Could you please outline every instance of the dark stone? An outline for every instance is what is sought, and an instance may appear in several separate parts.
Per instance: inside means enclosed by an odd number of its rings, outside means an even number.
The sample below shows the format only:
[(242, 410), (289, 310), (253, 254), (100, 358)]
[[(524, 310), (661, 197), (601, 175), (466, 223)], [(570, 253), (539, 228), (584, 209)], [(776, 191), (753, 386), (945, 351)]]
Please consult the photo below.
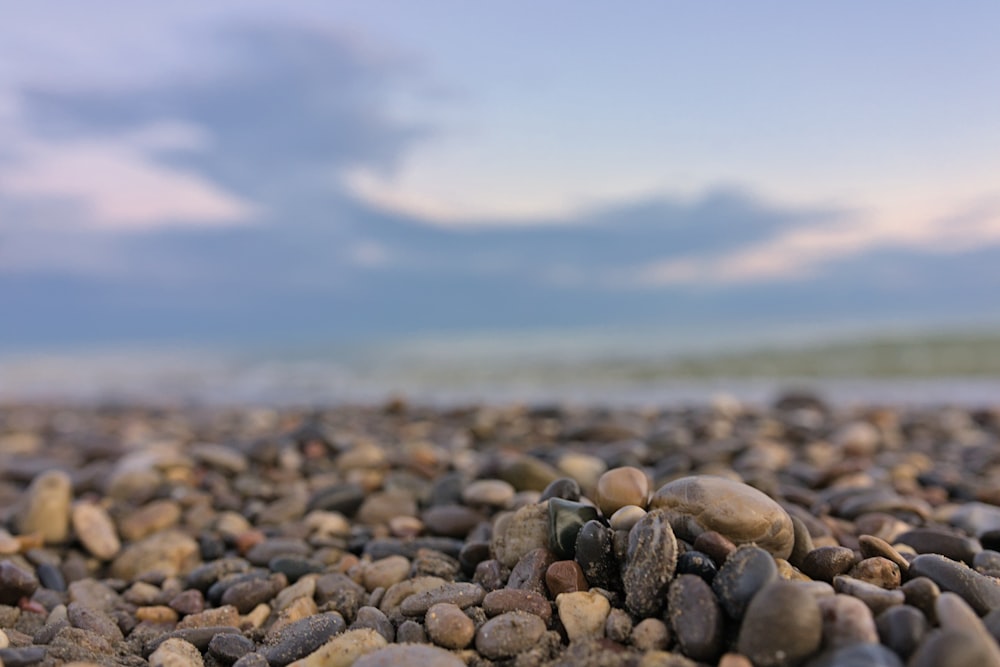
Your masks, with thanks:
[(268, 569), (274, 572), (284, 574), (290, 582), (294, 582), (306, 574), (317, 573), (322, 572), (325, 568), (323, 564), (311, 559), (297, 556), (281, 555), (271, 559), (268, 563)]
[(432, 506), (421, 514), (421, 519), (429, 534), (454, 538), (465, 538), (471, 530), (484, 520), (483, 514), (466, 506), (458, 504)]
[(263, 647), (260, 652), (272, 667), (282, 667), (315, 651), (333, 636), (343, 631), (347, 626), (339, 613), (331, 612), (305, 618), (288, 625), (279, 632), (270, 646)]
[(358, 609), (354, 622), (351, 624), (350, 629), (355, 629), (366, 628), (373, 629), (385, 638), (387, 642), (392, 643), (395, 639), (395, 629), (391, 622), (383, 612), (377, 608), (372, 606), (365, 606)]
[(966, 601), (980, 616), (1000, 606), (1000, 584), (995, 579), (985, 576), (962, 564), (937, 554), (923, 554), (916, 557), (911, 562), (909, 572), (911, 576), (926, 576), (936, 583), (942, 590), (956, 593)]
[(507, 588), (530, 590), (544, 595), (546, 591), (544, 576), (548, 568), (556, 559), (555, 555), (549, 549), (537, 548), (524, 555), (513, 568), (507, 582)]
[(778, 570), (773, 558), (767, 551), (752, 545), (745, 545), (736, 549), (729, 557), (720, 569), (713, 581), (712, 587), (728, 616), (734, 619), (741, 619), (745, 610), (756, 593), (766, 585), (778, 579)]
[(705, 553), (694, 550), (684, 551), (678, 558), (677, 569), (678, 574), (686, 574), (697, 575), (705, 581), (710, 584), (717, 573), (718, 569), (713, 560)]
[(17, 648), (4, 648), (0, 649), (0, 663), (7, 667), (29, 667), (41, 662), (45, 659), (47, 651), (46, 647), (42, 646), (28, 646)]
[(719, 568), (722, 566), (728, 558), (735, 550), (736, 546), (733, 542), (723, 535), (715, 531), (705, 531), (697, 537), (692, 545), (695, 550), (700, 551), (709, 555)]
[(697, 661), (715, 663), (722, 649), (724, 616), (720, 606), (709, 584), (702, 577), (692, 574), (680, 574), (670, 585), (668, 592), (667, 615), (670, 626), (682, 652), (687, 656)]
[(474, 573), (478, 564), (490, 558), (490, 543), (487, 541), (468, 541), (464, 545), (458, 556), (458, 561), (463, 571), (466, 575), (470, 575)]
[(197, 589), (205, 592), (222, 577), (230, 574), (247, 572), (250, 568), (250, 564), (242, 558), (224, 558), (198, 566), (187, 575), (186, 583), (187, 587)]
[(589, 521), (598, 520), (599, 514), (595, 507), (581, 503), (558, 498), (553, 498), (548, 501), (549, 524), (549, 539), (551, 547), (559, 559), (572, 559), (575, 555), (575, 546), (577, 538), (583, 525)]
[(269, 601), (288, 585), (288, 579), (282, 574), (278, 573), (263, 579), (255, 579), (238, 583), (226, 589), (222, 596), (220, 601), (222, 605), (232, 605), (242, 614), (248, 613), (258, 605)]
[(917, 650), (908, 664), (912, 667), (938, 667), (944, 665), (948, 667), (981, 667), (987, 665), (996, 664), (996, 648), (985, 645), (974, 632), (965, 632), (954, 630), (935, 629)]
[(403, 600), (400, 606), (401, 613), (407, 616), (423, 616), (432, 605), (440, 603), (450, 603), (462, 608), (477, 605), (483, 601), (486, 591), (477, 584), (473, 583), (452, 582), (436, 588), (412, 595)]
[(233, 664), (233, 667), (269, 667), (268, 662), (264, 656), (258, 653), (248, 653), (242, 657)]
[(856, 644), (836, 650), (824, 653), (808, 663), (808, 667), (904, 667), (902, 660), (892, 650), (880, 644)]
[(320, 489), (310, 497), (307, 506), (307, 511), (321, 510), (338, 512), (348, 517), (353, 517), (366, 497), (365, 491), (360, 485), (352, 483), (342, 483)]
[(337, 611), (349, 622), (353, 622), (358, 609), (367, 603), (368, 595), (363, 587), (344, 574), (338, 573), (330, 573), (317, 578), (314, 596), (317, 604)]
[(758, 667), (788, 667), (795, 665), (818, 650), (823, 638), (823, 620), (819, 605), (814, 596), (802, 587), (788, 581), (775, 581), (763, 587), (746, 608), (740, 628), (737, 646), (739, 652), (747, 656)]
[(649, 512), (633, 526), (629, 534), (627, 554), (622, 572), (622, 582), (626, 598), (624, 604), (630, 613), (643, 618), (658, 614), (664, 607), (669, 586), (676, 570), (678, 547), (666, 510), (654, 509)]
[(224, 557), (226, 549), (225, 541), (220, 536), (213, 533), (205, 532), (198, 535), (197, 540), (202, 561), (212, 561)]
[(505, 573), (505, 569), (500, 562), (494, 559), (479, 562), (476, 566), (472, 581), (482, 586), (484, 590), (489, 591), (497, 590), (505, 585), (509, 573)]
[(912, 529), (896, 537), (895, 542), (905, 544), (911, 547), (919, 554), (939, 554), (952, 560), (964, 562), (971, 565), (977, 553), (982, 552), (982, 546), (977, 539), (931, 529)]
[(399, 624), (396, 633), (396, 641), (401, 644), (406, 643), (427, 643), (427, 639), (425, 631), (422, 625), (412, 620), (406, 620)]
[(854, 551), (848, 548), (839, 546), (827, 546), (817, 548), (809, 552), (803, 559), (800, 566), (801, 571), (812, 579), (821, 581), (832, 582), (835, 576), (847, 573), (856, 563)]
[(542, 491), (539, 502), (557, 498), (575, 502), (580, 500), (582, 492), (578, 482), (572, 478), (564, 477), (553, 481)]
[(0, 604), (16, 605), (21, 598), (29, 598), (39, 586), (39, 581), (33, 572), (20, 567), (8, 560), (2, 560), (0, 564)]
[(295, 538), (269, 538), (255, 545), (247, 552), (245, 557), (251, 564), (261, 567), (267, 566), (272, 560), (279, 556), (290, 556), (305, 557), (311, 554), (312, 549), (305, 541)]
[(588, 522), (580, 529), (575, 547), (575, 560), (580, 565), (585, 577), (592, 586), (613, 590), (620, 589), (620, 582), (618, 576), (619, 564), (613, 555), (613, 531), (599, 521), (593, 520)]
[(940, 588), (931, 579), (921, 576), (912, 579), (901, 586), (899, 590), (903, 591), (905, 604), (912, 606), (922, 611), (926, 619), (933, 625), (937, 625), (936, 602), (940, 594)]
[(907, 659), (923, 641), (929, 629), (929, 625), (923, 613), (915, 607), (905, 604), (889, 608), (876, 618), (876, 625), (881, 642), (890, 648), (902, 658)]
[(56, 566), (50, 563), (45, 562), (38, 565), (36, 569), (37, 577), (42, 587), (59, 592), (66, 592), (67, 588), (66, 582), (60, 569)]
[(242, 635), (233, 633), (223, 633), (212, 638), (208, 645), (207, 650), (210, 655), (223, 664), (231, 664), (255, 650), (255, 645), (253, 641)]
[(535, 614), (547, 622), (552, 618), (551, 602), (544, 596), (532, 591), (513, 589), (501, 589), (488, 593), (483, 599), (482, 608), (489, 617), (513, 611), (524, 611)]
[(186, 641), (194, 645), (201, 651), (205, 651), (213, 638), (219, 634), (228, 633), (240, 634), (239, 629), (231, 626), (208, 626), (204, 627), (185, 628), (165, 633), (157, 636), (148, 642), (143, 649), (143, 654), (147, 657), (152, 653), (165, 641), (172, 638), (178, 638)]

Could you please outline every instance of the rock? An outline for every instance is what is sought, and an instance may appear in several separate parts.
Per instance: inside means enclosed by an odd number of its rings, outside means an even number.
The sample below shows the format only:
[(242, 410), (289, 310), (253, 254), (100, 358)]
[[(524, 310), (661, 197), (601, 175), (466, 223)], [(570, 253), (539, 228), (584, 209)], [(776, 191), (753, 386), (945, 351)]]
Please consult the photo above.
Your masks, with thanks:
[(714, 562), (707, 554), (694, 550), (690, 550), (683, 553), (678, 557), (677, 574), (690, 574), (697, 575), (709, 584), (713, 581), (718, 570)]
[(421, 519), (429, 534), (460, 538), (465, 538), (469, 532), (485, 519), (484, 515), (477, 511), (465, 506), (452, 504), (450, 505), (440, 505), (431, 507), (421, 514)]
[(51, 470), (37, 475), (27, 489), (24, 501), (24, 507), (18, 518), (17, 524), (20, 534), (39, 533), (46, 544), (61, 544), (67, 539), (69, 531), (70, 507), (73, 492), (71, 477), (61, 470)]
[(905, 593), (901, 590), (886, 590), (872, 584), (844, 575), (838, 575), (834, 580), (833, 584), (836, 591), (858, 599), (868, 606), (873, 615), (878, 615), (888, 608), (905, 602)]
[(557, 595), (556, 601), (559, 617), (571, 642), (587, 638), (603, 636), (604, 626), (611, 609), (610, 601), (604, 596), (594, 591), (578, 591)]
[(942, 591), (949, 591), (957, 594), (970, 604), (977, 614), (983, 615), (1000, 606), (1000, 582), (977, 572), (965, 565), (936, 554), (923, 554), (917, 556), (910, 562), (910, 577), (926, 576), (937, 584)]
[(834, 546), (827, 546), (817, 548), (807, 554), (802, 561), (800, 567), (801, 571), (812, 579), (831, 582), (835, 576), (847, 573), (854, 565), (856, 561), (854, 551), (846, 547)]
[(534, 591), (544, 595), (546, 590), (545, 575), (548, 569), (555, 561), (555, 555), (546, 548), (538, 548), (524, 555), (513, 568), (507, 581), (507, 587)]
[(610, 517), (619, 509), (628, 505), (634, 505), (644, 509), (647, 505), (650, 491), (650, 484), (647, 476), (643, 471), (633, 467), (620, 467), (609, 470), (601, 475), (597, 482), (596, 495), (596, 503), (605, 517)]
[(590, 585), (611, 590), (619, 588), (619, 565), (613, 554), (613, 531), (598, 521), (589, 521), (581, 528), (575, 547), (575, 560), (579, 564), (586, 579)]
[(427, 610), (424, 622), (428, 637), (436, 644), (447, 649), (463, 649), (471, 643), (475, 635), (475, 624), (457, 605), (449, 603), (436, 603)]
[(546, 586), (552, 598), (564, 593), (588, 590), (590, 587), (580, 567), (575, 561), (566, 560), (553, 562), (546, 571), (545, 578)]
[(253, 641), (241, 635), (233, 633), (223, 633), (217, 635), (211, 639), (207, 648), (209, 654), (214, 658), (224, 664), (231, 664), (255, 650), (255, 645)]
[(190, 643), (181, 639), (174, 638), (164, 641), (149, 657), (149, 667), (204, 667), (202, 656), (198, 649)]
[(406, 557), (399, 555), (393, 555), (362, 565), (362, 582), (366, 590), (372, 591), (380, 587), (386, 589), (397, 583), (406, 579), (410, 570), (411, 563)]
[(507, 508), (513, 500), (516, 491), (513, 485), (505, 481), (496, 479), (485, 479), (471, 482), (462, 490), (462, 502), (471, 507), (482, 506), (498, 508)]
[(895, 562), (883, 557), (864, 558), (859, 562), (848, 572), (849, 576), (886, 589), (895, 589), (901, 585), (901, 572), (899, 567)]
[(78, 503), (73, 506), (71, 517), (73, 528), (77, 537), (90, 554), (101, 560), (110, 560), (118, 554), (121, 548), (121, 544), (113, 521), (104, 509), (97, 505), (89, 503)]
[(709, 584), (700, 577), (692, 574), (681, 574), (671, 583), (668, 594), (667, 615), (670, 625), (681, 651), (687, 656), (700, 662), (713, 662), (721, 653), (723, 642), (724, 616), (718, 601)]
[(545, 597), (533, 591), (513, 589), (500, 589), (487, 594), (483, 600), (482, 605), (484, 612), (490, 617), (513, 611), (523, 611), (537, 615), (547, 623), (551, 618), (552, 614), (551, 605)]
[(658, 614), (665, 604), (667, 591), (675, 572), (677, 557), (677, 544), (666, 510), (651, 510), (629, 531), (628, 548), (622, 575), (622, 581), (626, 597), (625, 604), (628, 611), (641, 618)]
[(258, 605), (268, 602), (287, 586), (287, 578), (281, 574), (276, 574), (265, 578), (251, 578), (228, 587), (222, 595), (220, 602), (223, 605), (230, 605), (234, 607), (242, 614), (247, 614)]
[(887, 609), (875, 619), (878, 633), (881, 642), (903, 658), (907, 660), (921, 644), (929, 631), (929, 625), (923, 613), (919, 610), (912, 606), (904, 604)]
[(400, 606), (400, 611), (407, 616), (424, 616), (431, 607), (440, 603), (449, 603), (462, 608), (480, 604), (485, 596), (485, 590), (476, 583), (457, 583), (453, 582), (421, 592), (412, 595), (403, 600)]
[(760, 491), (750, 486), (721, 477), (698, 475), (675, 480), (663, 486), (654, 494), (650, 507), (664, 509), (675, 532), (682, 539), (692, 543), (704, 531), (716, 531), (736, 544), (754, 543), (777, 557), (786, 558), (790, 555), (794, 544), (794, 528), (790, 517), (780, 505)]
[(949, 517), (950, 524), (970, 534), (980, 537), (985, 533), (992, 531), (1000, 530), (1000, 506), (978, 502), (969, 502), (961, 505)]
[(884, 646), (877, 644), (857, 644), (825, 653), (808, 663), (808, 667), (903, 667), (903, 663), (897, 655)]
[(491, 545), (493, 554), (505, 567), (514, 567), (523, 556), (532, 550), (549, 547), (549, 520), (547, 502), (524, 506), (509, 516), (497, 520)]
[(817, 651), (821, 645), (823, 624), (819, 606), (814, 597), (792, 582), (777, 581), (768, 585), (759, 592), (750, 603), (741, 624), (737, 644), (739, 652), (749, 657), (756, 667), (782, 667), (794, 665)]
[[(391, 645), (366, 654), (353, 663), (353, 667), (465, 667), (465, 663), (453, 653), (438, 647), (426, 645)], [(319, 663), (308, 665), (296, 665), (295, 667), (333, 667), (347, 666), (351, 663)]]
[(385, 638), (387, 642), (392, 642), (395, 638), (395, 629), (388, 617), (377, 608), (372, 606), (365, 606), (358, 609), (354, 622), (351, 624), (350, 629), (359, 629), (364, 628), (373, 629)]
[(120, 643), (124, 640), (124, 635), (116, 622), (102, 611), (86, 607), (77, 602), (71, 602), (67, 607), (67, 616), (69, 623), (75, 627), (93, 632), (99, 635), (113, 645)]
[(181, 509), (177, 502), (166, 499), (153, 501), (123, 516), (118, 523), (121, 536), (129, 542), (136, 542), (144, 538), (171, 527), (177, 524), (181, 517)]
[(632, 630), (630, 638), (633, 646), (642, 652), (666, 650), (670, 643), (670, 630), (664, 622), (656, 618), (647, 618), (636, 624)]
[(559, 558), (570, 559), (574, 558), (576, 541), (581, 528), (586, 522), (598, 519), (598, 510), (592, 506), (559, 498), (553, 498), (548, 501), (549, 525), (549, 544), (552, 550)]
[(752, 545), (743, 545), (732, 553), (713, 580), (712, 588), (728, 616), (735, 620), (742, 619), (745, 610), (752, 599), (762, 588), (779, 578), (777, 567), (771, 555), (762, 549)]
[(200, 551), (197, 542), (186, 534), (179, 531), (170, 530), (157, 533), (125, 548), (114, 560), (111, 565), (112, 576), (130, 581), (145, 573), (155, 572), (165, 576), (171, 576), (184, 574), (195, 566), (200, 558)]
[(476, 634), (475, 647), (485, 657), (492, 660), (509, 658), (529, 650), (540, 641), (545, 632), (545, 623), (537, 616), (523, 611), (515, 611), (501, 614), (489, 620), (480, 627)]
[(510, 484), (518, 491), (542, 491), (551, 483), (560, 478), (559, 471), (549, 464), (530, 456), (523, 456), (503, 464), (500, 471), (499, 477)]
[(975, 557), (982, 550), (982, 546), (977, 539), (962, 536), (931, 529), (912, 529), (896, 537), (895, 543), (909, 545), (919, 554), (938, 554), (955, 561), (964, 561), (968, 566), (972, 564)]
[[(539, 498), (539, 502), (555, 498), (560, 498), (566, 500), (575, 502), (579, 500), (582, 494), (580, 484), (576, 479), (568, 477), (564, 477), (553, 481), (543, 490)], [(563, 467), (562, 462), (566, 460), (566, 455), (560, 462), (560, 468)]]
[(34, 573), (15, 564), (8, 560), (0, 560), (0, 605), (17, 605), (21, 598), (29, 598), (38, 588), (39, 582)]
[(609, 519), (609, 525), (614, 530), (621, 530), (628, 531), (647, 513), (644, 508), (634, 505), (626, 505), (617, 510)]
[(824, 644), (827, 648), (834, 649), (858, 643), (878, 643), (879, 635), (870, 609), (864, 602), (850, 596), (838, 595), (819, 598), (818, 602), (822, 615)]
[(884, 540), (878, 537), (870, 535), (863, 535), (859, 537), (859, 546), (862, 556), (866, 559), (878, 557), (884, 558), (894, 563), (899, 569), (901, 573), (907, 572), (909, 567), (909, 563), (897, 550)]
[[(353, 629), (342, 633), (331, 639), (309, 655), (295, 662), (291, 663), (290, 667), (349, 667), (362, 656), (373, 652), (386, 646), (387, 642), (380, 634), (370, 629)], [(399, 667), (404, 663), (397, 663), (395, 667)]]
[(316, 651), (332, 637), (345, 630), (346, 625), (340, 614), (335, 611), (303, 618), (282, 629), (274, 640), (272, 645), (262, 648), (260, 652), (272, 667), (283, 667)]

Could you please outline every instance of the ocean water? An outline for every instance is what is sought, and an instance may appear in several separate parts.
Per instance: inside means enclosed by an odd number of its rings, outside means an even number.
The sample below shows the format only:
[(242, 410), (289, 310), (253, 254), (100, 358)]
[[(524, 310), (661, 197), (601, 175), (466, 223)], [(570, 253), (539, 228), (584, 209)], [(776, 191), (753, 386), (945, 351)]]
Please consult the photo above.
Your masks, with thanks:
[(123, 402), (304, 405), (380, 402), (397, 395), (422, 403), (448, 405), (481, 402), (567, 403), (647, 406), (705, 402), (721, 394), (764, 405), (787, 389), (809, 389), (836, 403), (949, 404), (1000, 406), (1000, 333), (874, 336), (848, 335), (825, 340), (814, 337), (726, 340), (651, 331), (559, 331), (416, 337), (362, 342), (256, 346), (177, 347), (153, 346), (0, 353), (0, 401)]

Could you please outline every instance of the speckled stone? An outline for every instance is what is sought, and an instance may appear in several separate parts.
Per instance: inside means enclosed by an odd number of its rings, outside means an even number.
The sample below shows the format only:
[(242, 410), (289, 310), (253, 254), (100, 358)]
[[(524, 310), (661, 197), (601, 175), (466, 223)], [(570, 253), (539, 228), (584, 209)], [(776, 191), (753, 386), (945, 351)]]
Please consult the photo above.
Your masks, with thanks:
[(557, 595), (556, 602), (559, 618), (562, 623), (571, 642), (587, 638), (603, 636), (605, 623), (612, 607), (606, 597), (595, 591), (578, 591)]
[(629, 531), (628, 548), (622, 575), (622, 581), (625, 593), (625, 606), (632, 613), (641, 618), (658, 614), (664, 607), (669, 584), (675, 573), (677, 557), (677, 544), (666, 510), (651, 510)]
[(874, 557), (861, 560), (849, 571), (847, 575), (886, 589), (895, 589), (901, 585), (901, 573), (898, 565), (889, 559), (881, 557)]
[(823, 623), (819, 605), (814, 597), (793, 583), (780, 581), (770, 584), (761, 590), (750, 603), (741, 624), (737, 644), (739, 652), (749, 657), (756, 667), (787, 667), (796, 664), (819, 649), (823, 636)]
[(575, 560), (580, 565), (584, 575), (590, 585), (607, 589), (615, 589), (619, 587), (618, 561), (613, 558), (613, 531), (599, 521), (589, 521), (582, 527), (578, 536), (575, 551)]
[(732, 553), (713, 580), (712, 588), (728, 616), (735, 620), (743, 617), (744, 611), (751, 600), (763, 587), (779, 579), (778, 570), (773, 558), (767, 551), (752, 545), (743, 545)]
[(341, 615), (335, 611), (306, 617), (281, 629), (270, 645), (261, 649), (261, 653), (272, 667), (282, 667), (312, 653), (335, 635), (345, 630), (346, 625)]
[(548, 548), (550, 532), (547, 502), (522, 507), (512, 514), (497, 520), (495, 524), (491, 548), (497, 560), (507, 567), (514, 567), (525, 554), (537, 548)]
[(681, 574), (671, 583), (668, 594), (668, 607), (667, 616), (674, 635), (682, 652), (692, 659), (704, 662), (712, 662), (719, 656), (723, 643), (724, 615), (717, 599), (710, 586), (702, 578), (692, 574)]
[(463, 649), (471, 643), (475, 635), (475, 623), (456, 605), (449, 603), (439, 603), (430, 607), (426, 613), (424, 623), (428, 636), (435, 644), (447, 649)]
[(475, 642), (476, 648), (483, 656), (493, 660), (509, 658), (528, 651), (541, 639), (545, 632), (545, 623), (537, 616), (523, 611), (515, 611), (498, 615), (482, 625), (477, 632)]
[(978, 614), (985, 614), (994, 609), (1000, 607), (1000, 582), (990, 577), (981, 574), (963, 564), (936, 554), (924, 554), (916, 557), (910, 562), (910, 577), (926, 576), (936, 583), (942, 591), (949, 591), (957, 594), (968, 602)]
[(710, 530), (717, 531), (736, 544), (754, 543), (778, 557), (787, 558), (791, 553), (794, 542), (794, 528), (790, 517), (781, 506), (765, 494), (751, 486), (720, 477), (705, 475), (696, 475), (675, 480), (663, 486), (654, 495), (649, 507), (666, 509), (672, 527), (680, 538), (692, 543), (702, 532)]
[[(376, 650), (361, 657), (353, 663), (353, 667), (465, 667), (465, 663), (455, 654), (439, 647), (427, 645), (391, 645)], [(340, 663), (324, 663), (313, 665), (304, 665), (300, 667), (321, 667), (339, 667), (351, 664), (346, 662)]]
[(669, 646), (671, 638), (670, 630), (664, 622), (656, 618), (647, 618), (636, 624), (632, 630), (630, 640), (633, 646), (641, 651), (659, 651), (666, 650)]
[[(295, 662), (291, 663), (290, 667), (349, 667), (357, 663), (362, 656), (377, 651), (387, 645), (386, 639), (372, 629), (352, 629), (332, 638), (311, 654)], [(397, 662), (397, 667), (402, 664)]]
[(192, 644), (181, 639), (172, 638), (165, 641), (149, 656), (149, 667), (203, 667), (204, 663), (200, 651)]

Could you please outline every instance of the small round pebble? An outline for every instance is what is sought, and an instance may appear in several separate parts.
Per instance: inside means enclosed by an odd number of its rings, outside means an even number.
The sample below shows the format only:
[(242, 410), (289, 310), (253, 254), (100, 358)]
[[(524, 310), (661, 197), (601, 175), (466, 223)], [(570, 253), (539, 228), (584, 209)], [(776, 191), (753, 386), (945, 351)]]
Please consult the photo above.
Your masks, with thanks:
[(475, 624), (457, 605), (449, 603), (439, 603), (432, 606), (427, 610), (424, 622), (427, 634), (431, 641), (440, 646), (447, 649), (463, 649), (471, 643), (475, 635)]
[(480, 627), (476, 634), (475, 643), (476, 649), (485, 657), (495, 660), (513, 657), (530, 649), (540, 640), (545, 631), (545, 624), (538, 616), (522, 611), (506, 612), (491, 619)]
[(823, 638), (823, 624), (820, 608), (815, 598), (794, 583), (779, 581), (770, 584), (757, 594), (750, 603), (741, 624), (737, 644), (739, 652), (749, 657), (756, 667), (790, 667), (817, 651)]
[(595, 500), (605, 517), (610, 517), (618, 510), (625, 506), (632, 505), (645, 508), (647, 504), (650, 490), (649, 479), (643, 471), (633, 467), (626, 466), (609, 470), (600, 476), (598, 480)]

